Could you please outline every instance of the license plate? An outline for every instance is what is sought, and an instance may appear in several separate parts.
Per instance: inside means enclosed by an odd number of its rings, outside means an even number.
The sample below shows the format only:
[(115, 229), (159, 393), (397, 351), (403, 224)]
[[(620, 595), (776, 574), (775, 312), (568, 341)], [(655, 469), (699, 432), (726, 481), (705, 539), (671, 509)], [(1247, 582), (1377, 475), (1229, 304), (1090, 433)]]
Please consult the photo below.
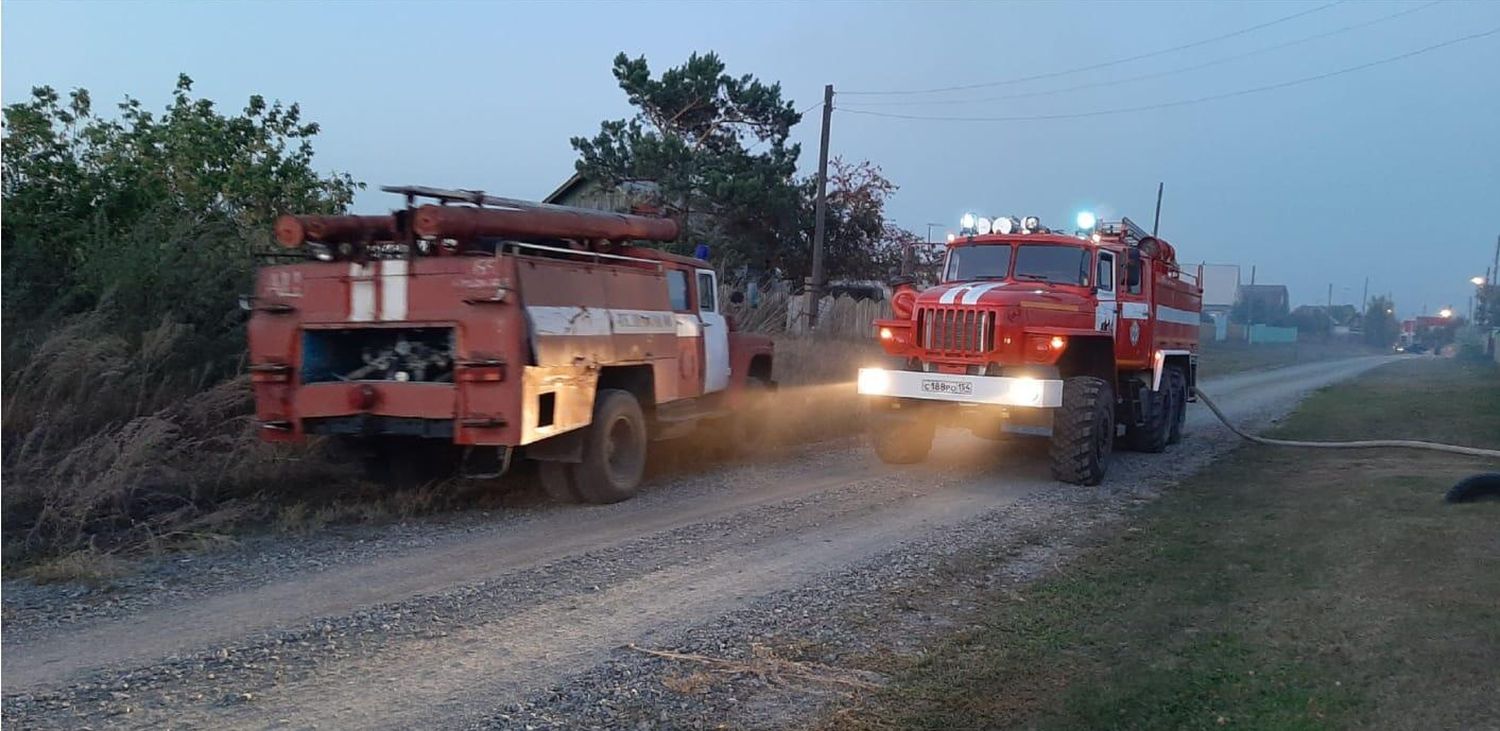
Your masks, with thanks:
[(933, 393), (955, 395), (973, 395), (973, 383), (965, 381), (955, 381), (924, 379), (920, 387), (924, 393)]

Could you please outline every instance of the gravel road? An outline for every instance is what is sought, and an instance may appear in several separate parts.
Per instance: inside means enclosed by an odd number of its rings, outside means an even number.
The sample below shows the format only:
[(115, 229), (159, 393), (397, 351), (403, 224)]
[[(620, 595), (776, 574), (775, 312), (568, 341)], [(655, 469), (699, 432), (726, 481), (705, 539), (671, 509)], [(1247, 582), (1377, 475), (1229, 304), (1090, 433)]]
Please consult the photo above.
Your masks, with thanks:
[[(1081, 489), (1048, 480), (1044, 450), (1035, 442), (991, 443), (957, 432), (942, 432), (929, 463), (905, 468), (883, 466), (856, 440), (835, 440), (770, 460), (660, 478), (637, 499), (615, 506), (559, 508), (540, 504), (481, 515), (292, 539), (262, 538), (219, 553), (164, 558), (106, 591), (5, 583), (3, 721), (17, 728), (533, 728), (778, 727), (811, 717), (830, 703), (879, 685), (878, 655), (911, 651), (967, 618), (978, 590), (1017, 585), (1049, 570), (1128, 515), (1128, 510), (1235, 444), (1201, 405), (1190, 410), (1187, 440), (1164, 455), (1118, 454), (1105, 486)], [(1235, 418), (1257, 426), (1282, 415), (1309, 390), (1355, 375), (1390, 359), (1370, 357), (1234, 375), (1202, 385)]]

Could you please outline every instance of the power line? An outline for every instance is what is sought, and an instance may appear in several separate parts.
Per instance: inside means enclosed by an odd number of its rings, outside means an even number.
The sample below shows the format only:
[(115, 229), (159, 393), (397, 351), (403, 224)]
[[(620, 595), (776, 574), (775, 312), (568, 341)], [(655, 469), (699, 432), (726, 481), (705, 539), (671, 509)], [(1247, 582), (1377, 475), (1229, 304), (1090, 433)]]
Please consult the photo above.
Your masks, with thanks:
[(1174, 75), (1198, 70), (1348, 32), (1391, 20), (1441, 4), (1448, 0), (1433, 0), (1427, 3), (1359, 23), (1349, 25), (1336, 29), (1190, 66), (1118, 79), (1087, 83), (1054, 89), (1019, 93), (975, 99), (860, 101), (855, 103), (864, 106), (898, 106), (972, 104), (1047, 96), (1088, 89), (1111, 86)]
[(1460, 37), (1400, 54), (1357, 65), (1315, 75), (1251, 88), (1183, 100), (1139, 106), (1094, 110), (1088, 112), (992, 117), (937, 116), (891, 113), (860, 109), (838, 108), (840, 112), (852, 114), (901, 119), (935, 121), (978, 122), (995, 122), (1056, 120), (1111, 115), (1184, 106), (1286, 88), (1346, 74), (1402, 60), (1460, 43), (1493, 35), (1500, 32), (1500, 26), (1488, 30)]
[(1063, 76), (1149, 58), (1192, 48), (1239, 36), (1337, 6), (1346, 0), (1336, 0), (1325, 4), (1252, 26), (1221, 35), (1151, 52), (1070, 69), (991, 82), (913, 90), (867, 91), (840, 91), (840, 95), (916, 95), (994, 87)]

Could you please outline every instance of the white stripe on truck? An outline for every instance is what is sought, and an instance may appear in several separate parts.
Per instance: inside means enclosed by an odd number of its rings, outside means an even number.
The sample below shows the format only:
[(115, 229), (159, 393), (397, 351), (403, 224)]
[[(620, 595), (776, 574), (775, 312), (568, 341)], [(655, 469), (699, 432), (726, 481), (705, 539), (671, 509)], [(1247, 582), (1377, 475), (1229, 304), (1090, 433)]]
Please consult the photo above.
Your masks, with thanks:
[(350, 264), (350, 291), (349, 320), (355, 322), (374, 321), (376, 313), (376, 284), (373, 265), (363, 265), (356, 262)]
[(1156, 308), (1157, 314), (1157, 319), (1164, 322), (1190, 326), (1198, 326), (1201, 320), (1199, 313), (1182, 310), (1158, 304)]
[(404, 260), (387, 260), (380, 263), (381, 270), (380, 283), (380, 319), (387, 321), (402, 321), (407, 319), (408, 301), (408, 262)]
[(570, 306), (528, 306), (527, 311), (531, 320), (533, 334), (539, 336), (596, 336), (616, 334), (623, 335), (678, 334), (678, 325), (676, 315), (669, 311), (593, 308)]

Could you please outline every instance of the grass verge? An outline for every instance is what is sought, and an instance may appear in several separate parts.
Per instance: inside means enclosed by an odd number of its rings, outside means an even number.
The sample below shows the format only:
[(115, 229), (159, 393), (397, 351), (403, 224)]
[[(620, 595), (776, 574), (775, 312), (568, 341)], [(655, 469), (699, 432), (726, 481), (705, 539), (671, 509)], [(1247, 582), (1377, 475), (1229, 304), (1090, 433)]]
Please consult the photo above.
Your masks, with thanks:
[(1210, 378), (1238, 372), (1288, 366), (1298, 364), (1385, 353), (1384, 351), (1356, 343), (1330, 342), (1300, 342), (1294, 343), (1248, 344), (1241, 342), (1228, 342), (1204, 341), (1201, 345), (1199, 373), (1202, 378)]
[[(862, 705), (838, 710), (825, 725), (832, 728), (1342, 728), (1466, 728), (1495, 724), (1500, 710), (1500, 502), (1446, 505), (1441, 495), (1458, 478), (1497, 467), (1467, 457), (1411, 452), (1347, 452), (1247, 447), (1172, 490), (1063, 571), (1015, 595), (991, 595), (979, 621), (916, 659), (882, 658), (898, 667), (894, 684)], [(1500, 374), (1492, 368), (1426, 358), (1401, 362), (1316, 394), (1279, 430), (1283, 436), (1312, 439), (1410, 437), (1491, 447), (1500, 446)]]

